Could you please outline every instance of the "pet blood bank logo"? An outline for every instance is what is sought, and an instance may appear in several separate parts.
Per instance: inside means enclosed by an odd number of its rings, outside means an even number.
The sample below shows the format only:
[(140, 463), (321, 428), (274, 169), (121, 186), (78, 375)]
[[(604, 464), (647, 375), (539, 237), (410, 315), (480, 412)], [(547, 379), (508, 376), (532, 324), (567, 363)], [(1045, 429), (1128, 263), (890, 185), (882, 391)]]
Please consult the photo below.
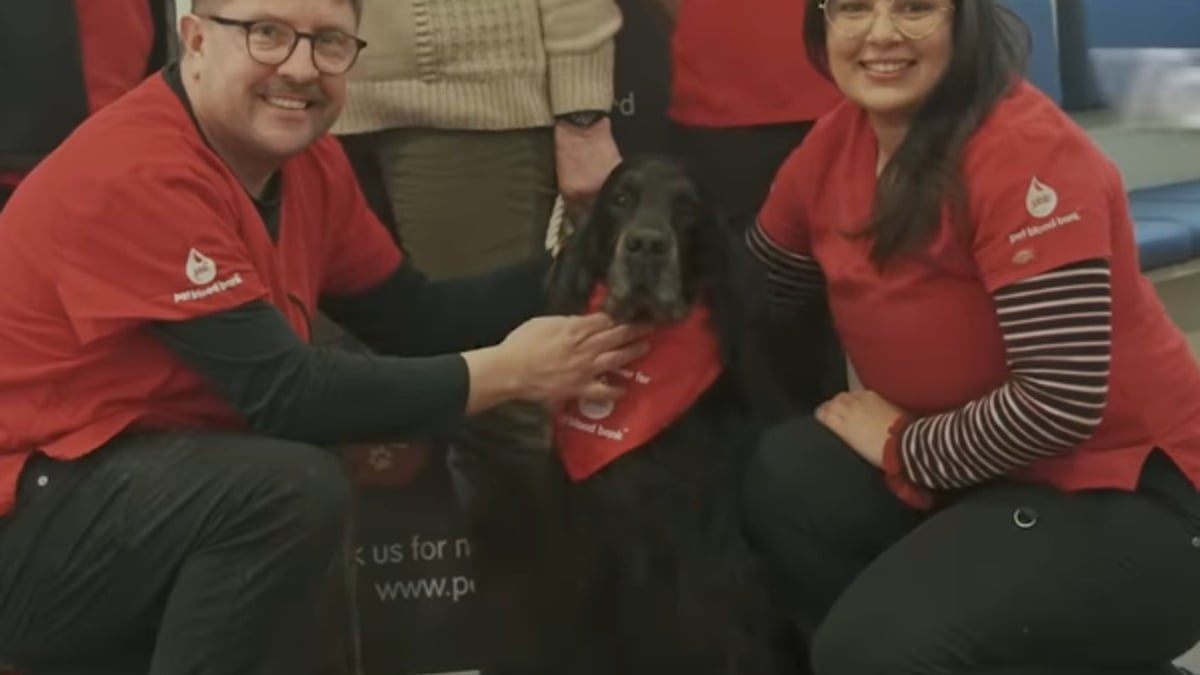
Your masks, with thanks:
[(602, 420), (611, 416), (615, 408), (615, 401), (595, 401), (579, 400), (577, 404), (577, 411), (584, 417), (591, 420)]
[(648, 353), (628, 368), (614, 370), (610, 376), (624, 388), (623, 394), (614, 402), (577, 400), (560, 403), (554, 415), (554, 445), (570, 478), (576, 481), (585, 479), (625, 454), (645, 445), (683, 416), (717, 379), (723, 368), (717, 341), (710, 328), (708, 309), (700, 304), (681, 322), (659, 327), (648, 337), (651, 347)]
[[(1054, 231), (1066, 225), (1083, 221), (1081, 207), (1056, 216), (1060, 206), (1059, 194), (1055, 189), (1035, 177), (1031, 179), (1027, 192), (1025, 206), (1028, 213), (1039, 221), (1027, 224), (1008, 236), (1009, 243), (1013, 245), (1031, 240)], [(1014, 253), (1013, 262), (1020, 265), (1030, 263), (1036, 256), (1036, 251), (1030, 248), (1025, 248)]]
[(185, 275), (194, 288), (175, 293), (172, 300), (176, 303), (190, 302), (198, 300), (227, 291), (242, 284), (244, 279), (237, 272), (222, 280), (216, 280), (218, 270), (216, 262), (195, 248), (190, 248), (185, 265)]
[[(573, 407), (578, 416), (567, 411), (561, 412), (560, 422), (571, 429), (600, 438), (616, 441), (623, 441), (630, 428), (623, 422), (607, 427), (605, 421), (614, 416), (618, 407), (618, 401), (594, 401), (581, 399), (574, 402)], [(652, 382), (650, 376), (640, 370), (618, 369), (612, 373), (623, 380), (628, 389), (621, 400), (626, 413), (630, 407), (637, 408), (645, 393), (644, 388)]]
[(201, 253), (196, 248), (190, 248), (185, 267), (185, 272), (187, 277), (194, 285), (201, 286), (212, 282), (215, 278), (217, 274), (217, 269), (215, 261)]
[(1045, 218), (1054, 212), (1058, 205), (1058, 196), (1056, 190), (1041, 182), (1035, 175), (1032, 179), (1027, 192), (1026, 201), (1026, 208), (1031, 215), (1036, 218)]

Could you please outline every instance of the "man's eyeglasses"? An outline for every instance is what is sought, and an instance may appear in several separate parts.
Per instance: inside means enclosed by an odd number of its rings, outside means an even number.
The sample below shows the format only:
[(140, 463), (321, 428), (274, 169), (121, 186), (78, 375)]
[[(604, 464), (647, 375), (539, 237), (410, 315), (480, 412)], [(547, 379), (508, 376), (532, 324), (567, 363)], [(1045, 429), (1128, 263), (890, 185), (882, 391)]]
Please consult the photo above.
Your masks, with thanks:
[(312, 45), (311, 56), (313, 64), (317, 71), (325, 75), (340, 75), (345, 73), (354, 65), (360, 52), (368, 44), (359, 38), (339, 30), (324, 30), (314, 33), (300, 32), (284, 22), (272, 20), (243, 21), (214, 15), (204, 15), (199, 18), (210, 20), (221, 25), (242, 28), (246, 35), (246, 47), (251, 58), (264, 65), (277, 66), (287, 61), (294, 52), (301, 39), (308, 39)]
[(929, 36), (939, 27), (943, 19), (953, 11), (953, 6), (944, 0), (825, 0), (820, 5), (830, 26), (839, 33), (848, 38), (858, 38), (867, 34), (873, 26), (883, 6), (896, 30), (909, 39), (919, 40)]

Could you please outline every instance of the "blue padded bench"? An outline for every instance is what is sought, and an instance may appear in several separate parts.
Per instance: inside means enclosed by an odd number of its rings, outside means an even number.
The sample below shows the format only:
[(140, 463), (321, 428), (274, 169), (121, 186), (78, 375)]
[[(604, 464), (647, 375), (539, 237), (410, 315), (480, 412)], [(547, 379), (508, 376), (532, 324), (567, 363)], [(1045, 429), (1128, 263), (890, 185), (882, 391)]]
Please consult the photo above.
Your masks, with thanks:
[[(1126, 91), (1132, 72), (1141, 62), (1123, 53), (1138, 50), (1200, 48), (1200, 0), (1055, 0), (1057, 9), (1059, 47), (1063, 87), (1063, 108), (1074, 111), (1103, 108), (1110, 97)], [(1115, 55), (1107, 56), (1103, 53), (1116, 51)]]
[[(1200, 180), (1138, 189), (1130, 193), (1130, 198), (1139, 201), (1161, 201), (1188, 202), (1200, 205)], [(1200, 220), (1200, 214), (1197, 214), (1197, 219)]]
[(1032, 50), (1028, 67), (1027, 77), (1038, 88), (1057, 103), (1061, 104), (1063, 94), (1055, 11), (1053, 0), (1002, 0), (1003, 4), (1010, 8), (1022, 19), (1029, 29), (1032, 37)]
[(1146, 272), (1187, 262), (1195, 258), (1200, 237), (1196, 231), (1186, 225), (1172, 220), (1149, 218), (1137, 218), (1135, 222), (1136, 239), (1138, 244), (1141, 269)]
[(1200, 181), (1182, 183), (1141, 189), (1130, 192), (1129, 199), (1135, 226), (1143, 270), (1148, 271), (1200, 258)]
[(1086, 0), (1086, 23), (1089, 42), (1093, 48), (1200, 48), (1200, 0)]

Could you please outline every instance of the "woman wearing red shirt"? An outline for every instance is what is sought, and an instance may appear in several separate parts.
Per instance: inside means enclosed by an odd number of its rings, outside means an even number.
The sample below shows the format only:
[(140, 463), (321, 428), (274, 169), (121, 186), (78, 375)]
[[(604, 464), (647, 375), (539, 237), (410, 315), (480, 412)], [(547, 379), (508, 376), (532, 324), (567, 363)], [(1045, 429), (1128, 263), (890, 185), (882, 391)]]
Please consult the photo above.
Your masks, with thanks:
[(751, 532), (779, 571), (798, 620), (809, 636), (816, 675), (967, 673), (1172, 673), (1170, 661), (1200, 640), (1200, 369), (1141, 271), (1120, 171), (1056, 105), (1018, 76), (1025, 48), (1014, 16), (989, 0), (811, 0), (804, 30), (811, 61), (834, 81), (848, 100), (823, 118), (783, 167), (747, 243), (769, 270), (776, 302), (792, 308), (823, 293), (831, 307), (838, 335), (864, 386), (824, 403), (813, 418), (792, 420), (767, 435), (746, 478)]

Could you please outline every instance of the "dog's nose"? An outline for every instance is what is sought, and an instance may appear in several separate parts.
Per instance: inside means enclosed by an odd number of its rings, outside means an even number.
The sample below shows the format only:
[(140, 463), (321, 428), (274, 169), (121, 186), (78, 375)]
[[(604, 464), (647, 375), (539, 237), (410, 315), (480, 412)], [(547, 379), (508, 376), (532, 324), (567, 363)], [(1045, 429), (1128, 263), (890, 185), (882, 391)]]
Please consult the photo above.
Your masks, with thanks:
[(669, 236), (665, 233), (658, 230), (648, 228), (631, 231), (625, 236), (625, 247), (627, 255), (650, 259), (664, 257), (670, 248)]

